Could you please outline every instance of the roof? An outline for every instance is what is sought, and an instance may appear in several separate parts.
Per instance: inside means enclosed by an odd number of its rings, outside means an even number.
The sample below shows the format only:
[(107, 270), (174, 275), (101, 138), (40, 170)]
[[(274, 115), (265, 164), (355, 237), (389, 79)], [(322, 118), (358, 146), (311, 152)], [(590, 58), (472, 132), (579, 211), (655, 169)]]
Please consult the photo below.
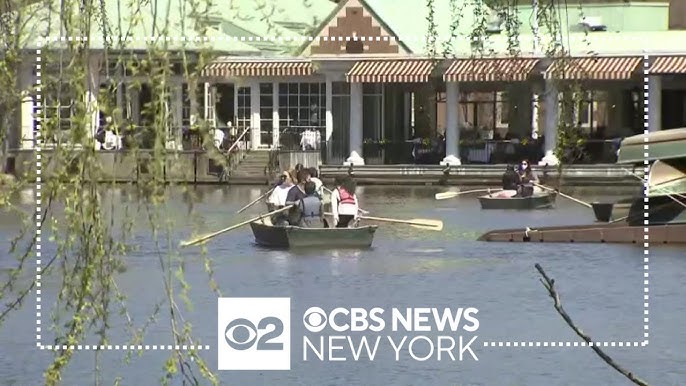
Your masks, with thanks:
[[(286, 58), (296, 56), (303, 44), (314, 37), (347, 1), (343, 0), (338, 4), (328, 0), (225, 0), (212, 6), (206, 19), (191, 15), (191, 0), (164, 0), (149, 2), (132, 12), (129, 8), (120, 7), (119, 0), (103, 0), (108, 22), (108, 36), (128, 35), (132, 39), (120, 47), (144, 51), (152, 44), (147, 37), (157, 35), (179, 38), (185, 37), (191, 40), (158, 41), (156, 44), (170, 50), (189, 50), (210, 49), (220, 54), (236, 56), (254, 56)], [(562, 43), (572, 56), (604, 55), (683, 54), (686, 31), (666, 30), (668, 21), (668, 3), (633, 3), (597, 4), (579, 6), (569, 3), (567, 12), (560, 15), (563, 33)], [(429, 27), (429, 11), (424, 2), (420, 4), (415, 0), (359, 0), (389, 33), (397, 37), (402, 47), (414, 57), (427, 56), (426, 38)], [(436, 46), (441, 55), (448, 36), (453, 35), (448, 55), (460, 58), (479, 56), (472, 48), (470, 35), (479, 22), (475, 14), (483, 14), (486, 21), (498, 20), (495, 12), (485, 7), (479, 10), (472, 1), (445, 1), (434, 1), (433, 17), (439, 39)], [(27, 5), (23, 15), (30, 15), (23, 43), (26, 48), (36, 48), (39, 36), (62, 36), (59, 10), (60, 0), (48, 0), (52, 5), (47, 7), (42, 3)], [(534, 37), (531, 33), (532, 9), (526, 5), (518, 5), (516, 14), (520, 23), (518, 40), (519, 48), (514, 50), (521, 56), (544, 56), (543, 51), (553, 43), (545, 27), (541, 28), (542, 47), (534, 51)], [(487, 37), (484, 52), (490, 52), (488, 56), (511, 56), (507, 30)], [(585, 16), (599, 16), (608, 27), (606, 32), (581, 32), (576, 25), (580, 15), (579, 8)], [(98, 18), (94, 17), (90, 33), (92, 49), (104, 48), (103, 34)], [(198, 35), (200, 26), (208, 27), (207, 41), (200, 44), (191, 41)], [(64, 42), (53, 42), (51, 46), (58, 47)], [(79, 12), (75, 8), (72, 14), (77, 19)], [(162, 19), (169, 24), (161, 25)]]

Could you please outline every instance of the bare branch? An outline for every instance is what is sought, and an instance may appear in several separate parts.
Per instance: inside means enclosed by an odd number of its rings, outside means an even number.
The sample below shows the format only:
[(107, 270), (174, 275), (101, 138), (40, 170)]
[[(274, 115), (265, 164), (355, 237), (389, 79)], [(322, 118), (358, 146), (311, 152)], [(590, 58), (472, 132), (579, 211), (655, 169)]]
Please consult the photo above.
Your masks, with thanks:
[(559, 295), (554, 286), (555, 281), (548, 276), (539, 264), (535, 264), (535, 267), (542, 277), (541, 281), (548, 292), (550, 297), (554, 299), (554, 306), (556, 310), (574, 332), (586, 342), (598, 356), (602, 358), (606, 363), (629, 379), (632, 382), (637, 385), (647, 386), (650, 384), (636, 376), (631, 372), (625, 369), (617, 363), (608, 355), (602, 351), (589, 335), (585, 334), (579, 327), (578, 328), (563, 308), (560, 299)]

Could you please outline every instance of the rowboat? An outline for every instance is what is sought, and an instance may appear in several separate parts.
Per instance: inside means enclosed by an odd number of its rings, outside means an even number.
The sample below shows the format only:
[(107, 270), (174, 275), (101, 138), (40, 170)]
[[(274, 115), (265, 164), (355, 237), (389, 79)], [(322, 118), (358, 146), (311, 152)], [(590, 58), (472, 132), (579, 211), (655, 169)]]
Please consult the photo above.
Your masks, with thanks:
[(480, 196), (479, 199), (482, 209), (494, 209), (517, 210), (526, 210), (545, 209), (554, 207), (557, 193), (553, 192), (544, 192), (540, 193), (534, 193), (533, 195), (526, 197), (513, 196), (513, 197), (493, 195), (488, 195)]
[(265, 247), (276, 248), (314, 248), (331, 249), (354, 248), (359, 249), (370, 248), (373, 242), (374, 235), (377, 229), (377, 225), (372, 225), (353, 228), (306, 228), (294, 226), (276, 226), (272, 225), (268, 218), (263, 221), (253, 222), (250, 225), (257, 244)]
[[(686, 244), (686, 127), (638, 135), (624, 139), (621, 144), (617, 163), (622, 164), (643, 166), (646, 162), (651, 163), (645, 195), (650, 199), (646, 210), (643, 198), (633, 200), (629, 206), (627, 218), (623, 220), (602, 224), (549, 227), (534, 227), (494, 230), (486, 233), (477, 239), (482, 241), (519, 242), (537, 242), (628, 243), (641, 244), (645, 243), (647, 233), (651, 244)], [(617, 216), (613, 209), (612, 216)]]
[(629, 210), (634, 201), (638, 200), (643, 201), (642, 197), (637, 198), (632, 198), (624, 199), (614, 202), (593, 202), (591, 203), (595, 216), (597, 222), (607, 222), (628, 216)]

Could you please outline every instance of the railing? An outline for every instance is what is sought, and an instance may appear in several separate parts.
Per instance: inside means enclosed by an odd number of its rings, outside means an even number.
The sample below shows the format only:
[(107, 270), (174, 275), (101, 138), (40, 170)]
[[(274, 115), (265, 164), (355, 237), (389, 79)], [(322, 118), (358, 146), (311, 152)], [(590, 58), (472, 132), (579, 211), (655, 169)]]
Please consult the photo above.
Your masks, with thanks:
[(325, 128), (320, 126), (292, 126), (281, 129), (279, 136), (279, 144), (278, 149), (282, 151), (318, 151), (323, 163), (327, 163), (327, 156), (329, 153), (328, 144), (326, 140), (326, 135)]
[[(419, 139), (407, 141), (365, 141), (363, 145), (363, 155), (366, 164), (438, 164), (446, 156), (444, 140), (434, 139)], [(494, 164), (517, 163), (524, 159), (534, 163), (538, 162), (544, 157), (543, 144), (543, 139), (526, 141), (510, 140), (462, 140), (458, 146), (461, 160), (463, 164)], [(617, 159), (616, 155), (620, 140), (601, 140), (589, 139), (577, 148), (568, 150), (565, 155), (563, 161), (568, 164), (614, 163)]]
[(228, 178), (240, 163), (249, 149), (249, 143), (247, 134), (251, 131), (250, 127), (246, 127), (236, 139), (228, 138), (231, 144), (225, 152), (221, 149), (227, 144), (226, 136), (223, 142), (217, 148), (217, 144), (215, 144), (215, 149), (223, 153), (226, 158), (224, 162), (218, 162), (211, 158), (209, 164), (208, 174), (218, 174), (220, 180), (227, 180)]

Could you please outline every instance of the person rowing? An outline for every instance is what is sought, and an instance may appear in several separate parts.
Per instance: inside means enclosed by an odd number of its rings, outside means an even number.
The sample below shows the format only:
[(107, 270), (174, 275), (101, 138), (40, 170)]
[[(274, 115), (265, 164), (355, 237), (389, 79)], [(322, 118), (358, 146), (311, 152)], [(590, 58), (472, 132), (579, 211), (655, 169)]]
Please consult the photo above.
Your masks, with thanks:
[[(293, 179), (291, 175), (288, 171), (284, 171), (280, 177), (280, 183), (276, 186), (267, 200), (267, 207), (270, 212), (283, 208), (286, 204), (289, 191), (294, 187), (293, 183)], [(277, 225), (287, 222), (287, 218), (285, 214), (280, 213), (272, 216), (272, 224)]]
[(302, 199), (306, 197), (304, 186), (309, 177), (309, 172), (305, 169), (301, 169), (297, 174), (297, 183), (289, 189), (286, 199), (286, 206), (293, 205), (297, 206), (292, 208), (288, 212), (288, 221), (290, 225), (297, 226), (300, 222), (300, 212), (297, 207)]
[(520, 183), (521, 185), (521, 179), (520, 175), (516, 172), (513, 165), (508, 165), (505, 172), (502, 177), (502, 191), (496, 194), (497, 197), (513, 197), (518, 194)]
[(356, 184), (349, 176), (342, 179), (337, 178), (335, 183), (336, 187), (332, 192), (331, 197), (331, 204), (333, 217), (334, 227), (341, 228), (350, 227), (354, 227), (359, 219), (359, 206), (358, 199), (355, 193), (356, 189)]
[(316, 184), (312, 181), (307, 181), (304, 186), (306, 196), (300, 200), (298, 207), (300, 214), (300, 220), (298, 225), (301, 227), (314, 228), (322, 228), (324, 224), (323, 212), (321, 199), (316, 194)]
[(519, 192), (520, 196), (524, 197), (528, 197), (534, 194), (537, 191), (534, 189), (535, 185), (539, 183), (539, 180), (536, 172), (532, 170), (530, 163), (526, 159), (521, 162), (520, 167), (520, 178), (521, 180)]

